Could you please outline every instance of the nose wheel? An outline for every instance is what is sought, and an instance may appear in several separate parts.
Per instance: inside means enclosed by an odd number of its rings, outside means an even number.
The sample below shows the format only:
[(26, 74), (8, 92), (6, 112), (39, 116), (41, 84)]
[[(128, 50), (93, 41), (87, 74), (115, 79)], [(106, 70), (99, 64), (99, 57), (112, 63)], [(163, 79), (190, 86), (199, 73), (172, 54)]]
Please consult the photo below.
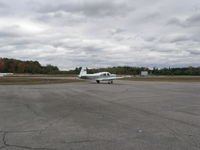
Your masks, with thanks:
[(98, 80), (95, 81), (99, 84), (101, 82)]

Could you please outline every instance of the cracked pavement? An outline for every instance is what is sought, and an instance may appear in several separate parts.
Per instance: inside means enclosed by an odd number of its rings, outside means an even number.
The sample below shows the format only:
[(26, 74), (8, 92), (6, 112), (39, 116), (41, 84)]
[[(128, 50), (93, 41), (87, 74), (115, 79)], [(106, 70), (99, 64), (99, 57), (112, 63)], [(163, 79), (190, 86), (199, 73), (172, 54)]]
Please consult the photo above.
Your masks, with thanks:
[(151, 149), (158, 150), (200, 150), (200, 144), (200, 83), (190, 82), (191, 83), (160, 82), (141, 82), (117, 81), (113, 84), (98, 84), (90, 82), (43, 85), (22, 85), (0, 86), (0, 150), (94, 150), (103, 150), (107, 149), (112, 150), (147, 150)]

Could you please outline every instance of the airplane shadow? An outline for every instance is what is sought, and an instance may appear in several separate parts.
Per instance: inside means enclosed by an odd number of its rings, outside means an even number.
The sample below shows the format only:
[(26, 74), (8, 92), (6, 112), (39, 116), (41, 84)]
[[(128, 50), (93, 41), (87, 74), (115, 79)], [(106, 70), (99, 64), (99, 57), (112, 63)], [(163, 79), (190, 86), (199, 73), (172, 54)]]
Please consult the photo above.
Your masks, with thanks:
[(115, 82), (112, 84), (110, 84), (106, 82), (97, 83), (95, 82), (88, 82), (88, 84), (92, 84), (101, 85), (114, 85), (112, 86), (117, 85), (127, 85), (123, 83), (115, 83)]

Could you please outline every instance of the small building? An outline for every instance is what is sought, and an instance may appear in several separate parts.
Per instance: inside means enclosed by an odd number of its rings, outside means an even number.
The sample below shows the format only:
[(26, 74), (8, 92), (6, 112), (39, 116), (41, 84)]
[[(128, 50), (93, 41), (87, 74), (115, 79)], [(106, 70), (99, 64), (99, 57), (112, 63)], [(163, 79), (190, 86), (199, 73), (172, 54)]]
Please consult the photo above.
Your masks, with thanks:
[(148, 76), (148, 71), (141, 71), (141, 76)]
[(6, 76), (9, 75), (13, 75), (13, 73), (0, 73), (0, 77)]

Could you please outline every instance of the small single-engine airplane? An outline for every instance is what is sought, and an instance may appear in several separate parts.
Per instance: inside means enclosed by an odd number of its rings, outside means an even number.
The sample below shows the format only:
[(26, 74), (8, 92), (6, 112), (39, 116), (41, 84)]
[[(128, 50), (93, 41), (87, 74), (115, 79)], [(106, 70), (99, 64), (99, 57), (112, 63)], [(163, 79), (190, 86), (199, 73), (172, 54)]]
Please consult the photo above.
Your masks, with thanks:
[(79, 78), (84, 79), (92, 80), (96, 80), (97, 83), (100, 83), (100, 81), (108, 81), (108, 84), (113, 84), (113, 80), (119, 79), (122, 78), (129, 77), (131, 76), (122, 76), (118, 77), (114, 74), (112, 74), (108, 72), (102, 72), (91, 74), (87, 74), (86, 68), (82, 68), (79, 75)]

